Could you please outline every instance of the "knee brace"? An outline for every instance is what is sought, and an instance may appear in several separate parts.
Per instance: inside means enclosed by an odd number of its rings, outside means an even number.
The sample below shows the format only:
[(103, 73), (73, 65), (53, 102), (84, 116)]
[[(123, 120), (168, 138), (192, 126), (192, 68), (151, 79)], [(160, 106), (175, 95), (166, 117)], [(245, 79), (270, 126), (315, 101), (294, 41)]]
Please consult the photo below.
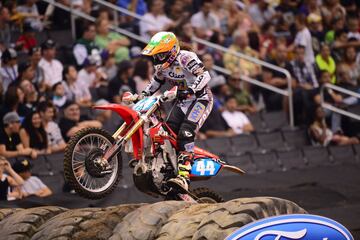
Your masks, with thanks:
[(182, 151), (193, 152), (195, 135), (196, 133), (197, 124), (186, 121), (181, 124), (179, 132), (177, 139), (177, 142), (179, 150), (180, 151)]

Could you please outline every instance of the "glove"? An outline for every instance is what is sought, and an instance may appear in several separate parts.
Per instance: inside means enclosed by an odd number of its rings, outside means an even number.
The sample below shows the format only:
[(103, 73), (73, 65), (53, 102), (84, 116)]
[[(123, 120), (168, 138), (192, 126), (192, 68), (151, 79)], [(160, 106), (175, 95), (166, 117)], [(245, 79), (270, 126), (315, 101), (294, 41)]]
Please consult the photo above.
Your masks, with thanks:
[(194, 92), (191, 88), (189, 88), (186, 90), (178, 91), (177, 94), (177, 98), (181, 101), (185, 100), (186, 99), (195, 93)]

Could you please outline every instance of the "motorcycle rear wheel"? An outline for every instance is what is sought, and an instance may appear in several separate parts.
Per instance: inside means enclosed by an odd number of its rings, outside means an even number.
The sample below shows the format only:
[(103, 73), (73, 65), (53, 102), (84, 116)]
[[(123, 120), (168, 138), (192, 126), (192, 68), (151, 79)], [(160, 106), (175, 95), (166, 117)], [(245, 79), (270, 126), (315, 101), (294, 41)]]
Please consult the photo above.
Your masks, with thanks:
[(198, 198), (197, 201), (199, 203), (219, 203), (224, 202), (224, 200), (221, 195), (210, 189), (205, 187), (198, 187), (200, 188), (196, 188), (189, 191)]
[[(92, 176), (88, 171), (85, 161), (88, 161), (89, 153), (92, 153), (95, 148), (95, 150), (100, 147), (95, 145), (94, 149), (92, 144), (96, 144), (95, 140), (88, 142), (84, 139), (93, 137), (98, 139), (97, 141), (100, 146), (100, 140), (109, 147), (115, 141), (109, 133), (102, 129), (98, 128), (85, 128), (76, 133), (69, 141), (65, 150), (64, 159), (64, 171), (65, 179), (76, 192), (81, 196), (90, 199), (101, 199), (114, 191), (120, 179), (122, 167), (122, 163), (121, 154), (116, 154), (110, 162), (113, 168), (113, 172), (109, 175), (104, 175), (103, 177), (97, 176)], [(86, 142), (84, 152), (88, 153), (84, 156), (84, 160), (79, 159), (75, 160), (75, 149), (82, 149), (79, 145), (82, 141)], [(105, 180), (104, 186), (96, 188), (99, 182)], [(91, 181), (94, 181), (95, 188), (91, 189), (92, 183)], [(90, 182), (88, 188), (87, 186), (87, 182)], [(86, 150), (90, 146), (90, 148), (88, 152)], [(79, 172), (81, 172), (81, 176), (79, 178)], [(83, 153), (77, 155), (84, 155)], [(77, 167), (73, 165), (78, 164)]]

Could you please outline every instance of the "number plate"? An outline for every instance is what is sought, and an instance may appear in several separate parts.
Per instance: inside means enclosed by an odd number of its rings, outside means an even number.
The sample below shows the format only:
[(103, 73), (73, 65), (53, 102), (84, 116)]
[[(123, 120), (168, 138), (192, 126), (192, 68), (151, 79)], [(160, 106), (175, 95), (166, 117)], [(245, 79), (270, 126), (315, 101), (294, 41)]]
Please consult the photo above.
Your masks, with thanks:
[(194, 176), (214, 176), (217, 174), (221, 167), (221, 164), (209, 158), (205, 158), (203, 159), (199, 159), (195, 160), (191, 170), (191, 174)]

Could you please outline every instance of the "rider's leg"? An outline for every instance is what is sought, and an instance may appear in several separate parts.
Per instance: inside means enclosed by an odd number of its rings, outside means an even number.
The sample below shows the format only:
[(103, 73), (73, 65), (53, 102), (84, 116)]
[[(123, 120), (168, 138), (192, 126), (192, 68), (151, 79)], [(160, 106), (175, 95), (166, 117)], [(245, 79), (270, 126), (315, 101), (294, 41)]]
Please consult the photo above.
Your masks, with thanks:
[(212, 108), (212, 102), (207, 101), (203, 100), (199, 100), (191, 104), (186, 113), (185, 117), (182, 122), (178, 133), (177, 141), (179, 153), (178, 160), (178, 176), (169, 180), (169, 183), (174, 184), (184, 189), (188, 190), (188, 186), (190, 179), (191, 164), (192, 164), (194, 153), (194, 140), (198, 130), (202, 125), (206, 119), (210, 112)]

